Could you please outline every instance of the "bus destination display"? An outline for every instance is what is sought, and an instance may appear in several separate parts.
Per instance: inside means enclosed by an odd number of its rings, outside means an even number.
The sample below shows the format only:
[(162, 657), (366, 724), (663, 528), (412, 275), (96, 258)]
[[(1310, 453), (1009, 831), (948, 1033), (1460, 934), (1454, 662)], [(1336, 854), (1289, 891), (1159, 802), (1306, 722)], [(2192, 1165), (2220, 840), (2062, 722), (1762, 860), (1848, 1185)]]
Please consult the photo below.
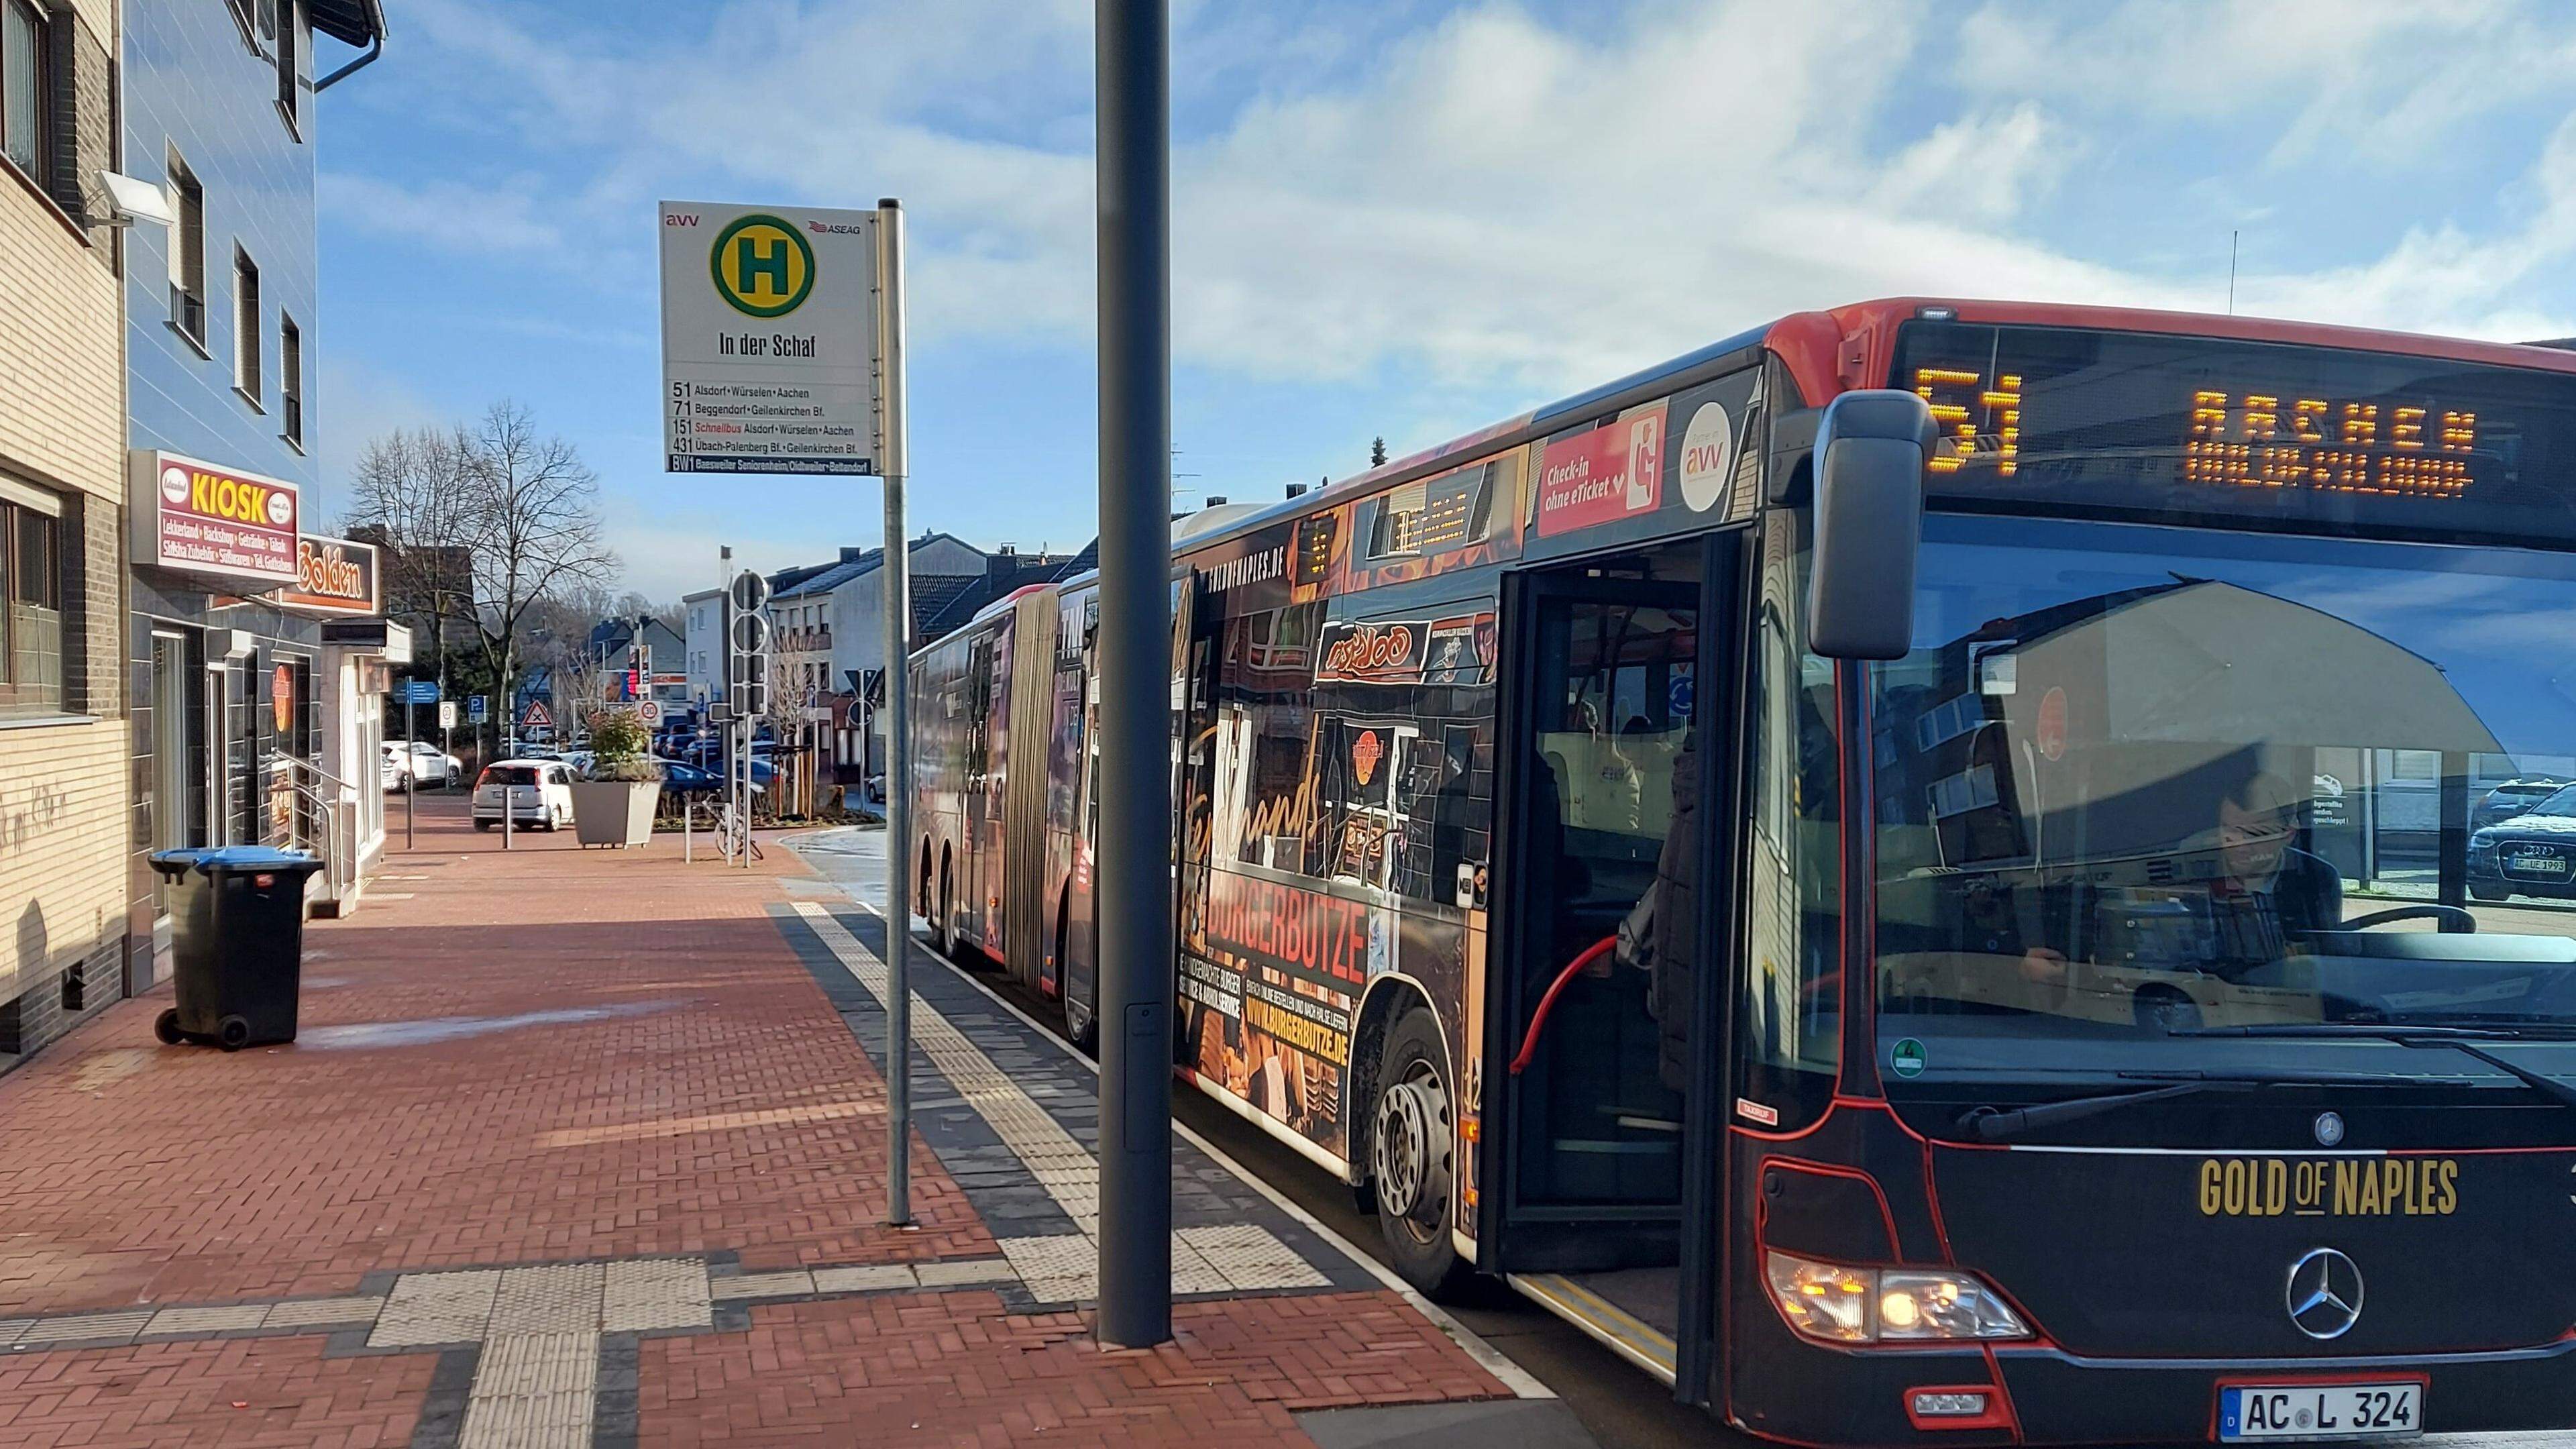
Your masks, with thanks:
[(1930, 482), (1937, 495), (2077, 503), (2122, 509), (2238, 513), (2333, 526), (2576, 537), (2570, 481), (2559, 466), (2576, 440), (2576, 375), (2393, 355), (2143, 334), (1915, 322), (1901, 337), (1895, 383), (1926, 399), (1943, 437)]

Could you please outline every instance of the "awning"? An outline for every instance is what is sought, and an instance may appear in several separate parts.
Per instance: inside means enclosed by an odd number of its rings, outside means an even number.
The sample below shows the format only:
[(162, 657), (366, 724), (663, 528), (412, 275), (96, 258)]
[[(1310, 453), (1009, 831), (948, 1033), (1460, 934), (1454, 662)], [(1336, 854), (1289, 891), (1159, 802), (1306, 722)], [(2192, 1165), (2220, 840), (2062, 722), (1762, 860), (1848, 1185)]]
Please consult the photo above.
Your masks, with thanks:
[(382, 37), (380, 0), (308, 0), (307, 8), (312, 29), (353, 46), (366, 47)]

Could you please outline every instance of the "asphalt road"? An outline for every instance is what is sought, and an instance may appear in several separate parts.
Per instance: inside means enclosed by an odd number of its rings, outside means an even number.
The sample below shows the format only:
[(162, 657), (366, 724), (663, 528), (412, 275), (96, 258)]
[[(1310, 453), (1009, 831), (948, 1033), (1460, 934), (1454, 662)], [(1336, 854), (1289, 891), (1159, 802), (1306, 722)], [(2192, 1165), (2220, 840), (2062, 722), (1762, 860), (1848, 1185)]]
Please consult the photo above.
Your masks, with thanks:
[[(1765, 1442), (1730, 1431), (1702, 1412), (1673, 1403), (1664, 1387), (1498, 1281), (1480, 1280), (1472, 1302), (1447, 1305), (1452, 1315), (1555, 1392), (1604, 1449), (1755, 1449)], [(1192, 1091), (1175, 1094), (1175, 1116), (1361, 1250), (1380, 1256), (1380, 1240), (1374, 1216), (1358, 1211), (1348, 1190), (1268, 1135)], [(791, 838), (798, 853), (847, 894), (883, 912), (883, 832), (876, 830), (837, 829)], [(2576, 1445), (2576, 1433), (2439, 1435), (2411, 1442), (2426, 1449), (2532, 1449)], [(976, 978), (1051, 1029), (1062, 1019), (1053, 1005), (1019, 991), (993, 974)]]

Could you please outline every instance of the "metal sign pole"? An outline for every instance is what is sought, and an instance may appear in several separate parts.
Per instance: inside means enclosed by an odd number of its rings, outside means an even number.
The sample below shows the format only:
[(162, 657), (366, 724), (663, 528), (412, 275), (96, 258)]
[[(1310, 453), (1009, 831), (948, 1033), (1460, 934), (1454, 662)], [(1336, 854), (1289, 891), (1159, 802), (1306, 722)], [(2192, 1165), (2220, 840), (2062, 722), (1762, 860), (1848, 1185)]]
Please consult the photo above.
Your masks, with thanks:
[(416, 825), (417, 757), (413, 742), (416, 732), (416, 704), (412, 698), (409, 681), (405, 681), (405, 696), (404, 789), (406, 808), (406, 850), (416, 848)]
[(884, 477), (884, 547), (886, 659), (884, 720), (887, 732), (885, 941), (889, 981), (886, 1060), (890, 1134), (888, 1224), (910, 1225), (908, 1153), (911, 1117), (909, 1074), (912, 1039), (909, 983), (911, 950), (910, 871), (911, 812), (908, 725), (908, 663), (911, 609), (905, 489), (908, 471), (908, 428), (905, 363), (905, 286), (902, 251), (903, 215), (899, 201), (888, 197), (879, 202), (877, 295), (881, 373), (880, 467)]
[(1117, 846), (1097, 853), (1100, 1103), (1099, 1338), (1109, 1346), (1142, 1347), (1170, 1340), (1172, 887), (1168, 852), (1152, 843), (1173, 838), (1170, 755), (1169, 293), (1168, 22), (1166, 0), (1096, 0), (1100, 514), (1100, 838)]

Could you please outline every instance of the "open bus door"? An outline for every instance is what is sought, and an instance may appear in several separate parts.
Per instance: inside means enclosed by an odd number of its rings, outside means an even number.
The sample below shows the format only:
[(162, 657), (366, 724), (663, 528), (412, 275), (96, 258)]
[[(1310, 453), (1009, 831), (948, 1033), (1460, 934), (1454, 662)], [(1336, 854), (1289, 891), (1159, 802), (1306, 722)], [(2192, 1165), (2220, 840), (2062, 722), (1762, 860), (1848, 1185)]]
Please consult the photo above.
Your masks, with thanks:
[(1506, 606), (1501, 940), (1491, 975), (1484, 1158), (1480, 1259), (1639, 1365), (1683, 1386), (1706, 1384), (1723, 1233), (1716, 1100), (1723, 1073), (1734, 898), (1733, 841), (1744, 535), (1723, 534), (1516, 576)]

